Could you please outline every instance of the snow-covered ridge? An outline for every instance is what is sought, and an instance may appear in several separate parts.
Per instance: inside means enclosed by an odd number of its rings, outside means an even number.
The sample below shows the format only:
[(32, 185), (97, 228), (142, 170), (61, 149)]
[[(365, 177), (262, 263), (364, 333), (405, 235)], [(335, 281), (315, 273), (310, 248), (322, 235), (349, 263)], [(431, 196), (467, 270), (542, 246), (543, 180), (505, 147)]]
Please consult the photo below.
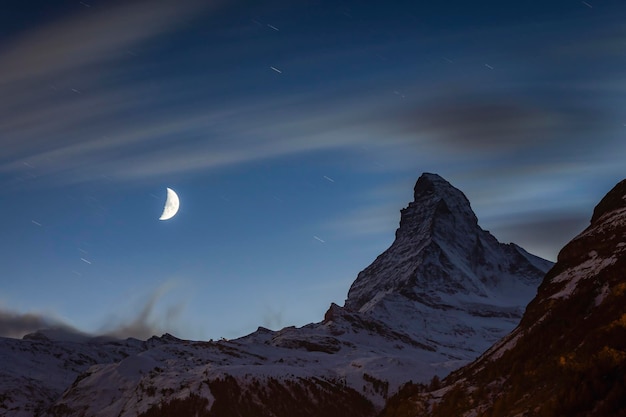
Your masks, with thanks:
[(553, 299), (570, 297), (576, 289), (581, 280), (596, 276), (596, 274), (609, 266), (614, 265), (618, 258), (615, 254), (607, 258), (602, 258), (598, 257), (597, 252), (593, 251), (589, 253), (590, 258), (584, 262), (564, 271), (552, 279), (551, 283), (562, 283), (564, 284), (560, 290), (554, 294), (552, 294), (549, 298)]
[(559, 254), (559, 263), (564, 265), (549, 280), (550, 295), (548, 299), (569, 298), (576, 291), (583, 281), (596, 276), (606, 268), (610, 267), (626, 255), (626, 181), (622, 181), (608, 193), (596, 207), (590, 225), (563, 248)]
[(130, 355), (137, 354), (148, 347), (148, 343), (133, 339), (110, 341), (98, 338), (89, 338), (80, 334), (72, 334), (66, 331), (48, 331), (44, 330), (26, 336), (21, 340), (0, 337), (0, 416), (30, 417), (43, 412), (76, 380), (77, 376), (86, 371), (90, 366), (100, 363), (112, 363), (117, 362)]
[[(298, 328), (288, 327), (277, 331), (261, 328), (249, 335), (232, 341), (198, 342), (181, 340), (169, 335), (151, 338), (147, 341), (56, 341), (48, 339), (0, 343), (0, 358), (11, 357), (15, 365), (0, 373), (0, 416), (35, 415), (33, 410), (40, 410), (42, 416), (135, 417), (169, 403), (188, 400), (203, 409), (217, 407), (237, 392), (239, 407), (253, 407), (256, 413), (267, 414), (262, 407), (273, 407), (272, 397), (285, 396), (283, 403), (328, 405), (341, 416), (359, 404), (372, 413), (382, 407), (389, 396), (408, 380), (427, 382), (434, 375), (443, 376), (473, 359), (516, 326), (542, 277), (552, 264), (530, 254), (514, 244), (501, 244), (490, 234), (479, 227), (477, 219), (463, 193), (436, 174), (423, 174), (415, 185), (414, 201), (401, 211), (400, 225), (394, 243), (359, 275), (349, 291), (345, 306), (331, 305), (323, 321)], [(20, 378), (25, 369), (38, 366), (53, 375), (63, 375), (60, 380), (30, 378), (49, 391), (35, 405), (28, 393), (32, 391)], [(80, 366), (65, 368), (63, 360), (74, 360), (72, 356), (90, 358)], [(55, 360), (60, 348), (62, 360)]]

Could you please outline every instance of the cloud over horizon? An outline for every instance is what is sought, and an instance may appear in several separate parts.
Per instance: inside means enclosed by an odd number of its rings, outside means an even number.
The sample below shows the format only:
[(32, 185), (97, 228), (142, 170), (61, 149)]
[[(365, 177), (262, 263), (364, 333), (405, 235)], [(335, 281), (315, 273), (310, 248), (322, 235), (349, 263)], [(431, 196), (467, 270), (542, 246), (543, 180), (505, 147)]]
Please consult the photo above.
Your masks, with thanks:
[(0, 308), (0, 337), (17, 338), (21, 338), (25, 335), (42, 329), (57, 328), (65, 329), (70, 332), (78, 332), (77, 330), (56, 318), (40, 313), (33, 312), (29, 313), (20, 313), (2, 308)]
[(135, 314), (128, 317), (109, 317), (101, 327), (96, 332), (84, 332), (51, 313), (32, 312), (24, 313), (5, 308), (0, 308), (0, 337), (21, 338), (26, 335), (40, 330), (55, 329), (61, 330), (65, 333), (90, 337), (107, 336), (120, 339), (133, 338), (145, 340), (153, 336), (159, 336), (165, 333), (180, 335), (184, 332), (179, 321), (185, 305), (182, 301), (166, 307), (165, 311), (161, 311), (159, 304), (171, 286), (165, 283), (153, 291), (143, 305)]
[(99, 329), (98, 334), (123, 339), (131, 337), (143, 340), (147, 339), (153, 336), (159, 336), (165, 333), (169, 333), (175, 335), (180, 335), (180, 325), (178, 321), (182, 313), (185, 306), (183, 302), (179, 302), (166, 308), (164, 312), (158, 311), (158, 305), (171, 286), (170, 284), (163, 284), (153, 291), (144, 304), (139, 310), (134, 317), (120, 318), (111, 318)]

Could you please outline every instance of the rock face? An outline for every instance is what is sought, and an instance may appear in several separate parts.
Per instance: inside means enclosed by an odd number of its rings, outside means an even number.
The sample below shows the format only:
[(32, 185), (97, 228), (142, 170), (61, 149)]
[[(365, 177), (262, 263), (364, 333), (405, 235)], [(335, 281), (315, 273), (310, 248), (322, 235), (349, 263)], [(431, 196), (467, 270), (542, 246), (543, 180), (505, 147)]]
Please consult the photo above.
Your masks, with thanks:
[[(400, 225), (393, 245), (358, 276), (350, 290), (344, 307), (332, 304), (321, 322), (274, 331), (262, 328), (251, 334), (232, 341), (200, 342), (180, 340), (168, 335), (132, 345), (121, 357), (90, 361), (85, 367), (73, 369), (41, 403), (39, 416), (146, 417), (159, 415), (194, 416), (247, 416), (251, 415), (292, 416), (373, 416), (381, 410), (389, 396), (407, 381), (428, 381), (435, 375), (442, 376), (475, 358), (496, 340), (514, 328), (551, 263), (529, 254), (517, 246), (499, 244), (494, 237), (480, 228), (467, 200), (461, 192), (435, 174), (423, 174), (415, 185), (415, 200), (402, 210)], [(15, 376), (20, 368), (16, 367), (0, 388), (0, 416), (33, 416), (33, 413), (15, 414), (28, 408), (27, 395), (18, 398), (5, 387), (17, 383), (19, 392), (26, 392)], [(25, 341), (0, 342), (0, 357), (5, 349), (21, 350)], [(46, 353), (36, 359), (47, 365)], [(51, 373), (60, 371), (50, 366)], [(80, 349), (88, 349), (85, 341)]]
[(450, 358), (465, 360), (474, 358), (511, 330), (519, 321), (526, 305), (533, 297), (540, 282), (552, 263), (532, 255), (516, 245), (499, 243), (490, 233), (481, 229), (465, 195), (436, 174), (422, 174), (414, 187), (414, 201), (401, 211), (400, 225), (394, 243), (359, 275), (351, 287), (345, 305), (346, 309), (378, 318), (390, 326), (400, 326), (416, 338), (433, 342), (442, 353), (446, 351)]
[(402, 407), (408, 404), (420, 404), (431, 411), (423, 416), (625, 416), (626, 409), (626, 289), (626, 179), (615, 186), (596, 206), (589, 226), (560, 251), (558, 261), (546, 276), (517, 328), (490, 349), (476, 361), (452, 374), (445, 381), (446, 388), (427, 394), (416, 394), (408, 389), (393, 400), (386, 411), (387, 416), (407, 416)]

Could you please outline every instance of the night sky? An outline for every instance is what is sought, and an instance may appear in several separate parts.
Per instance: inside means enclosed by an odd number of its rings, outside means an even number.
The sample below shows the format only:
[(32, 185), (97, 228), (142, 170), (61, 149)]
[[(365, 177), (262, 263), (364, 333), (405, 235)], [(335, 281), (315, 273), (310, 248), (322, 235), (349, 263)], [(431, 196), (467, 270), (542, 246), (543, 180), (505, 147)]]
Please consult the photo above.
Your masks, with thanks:
[[(625, 175), (626, 134), (626, 5), (622, 0), (480, 1), (120, 1), (86, 0), (82, 1), (3, 1), (0, 19), (0, 335), (18, 337), (39, 327), (63, 324), (84, 332), (144, 338), (168, 331), (181, 338), (203, 339), (241, 336), (261, 325), (274, 329), (321, 320), (331, 301), (341, 305), (355, 276), (392, 243), (400, 211), (412, 198), (412, 186), (423, 171), (439, 173), (468, 196), (482, 226), (504, 242), (514, 241), (534, 253), (555, 261), (559, 248), (587, 225), (596, 202)], [(168, 186), (180, 195), (180, 212), (169, 221), (159, 221)]]

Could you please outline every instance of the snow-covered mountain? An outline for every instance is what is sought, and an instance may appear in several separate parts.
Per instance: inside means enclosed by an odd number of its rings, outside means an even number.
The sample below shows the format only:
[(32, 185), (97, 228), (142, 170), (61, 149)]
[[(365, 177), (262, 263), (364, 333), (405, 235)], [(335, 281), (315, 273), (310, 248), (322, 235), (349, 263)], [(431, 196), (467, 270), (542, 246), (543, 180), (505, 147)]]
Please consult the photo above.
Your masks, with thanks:
[(626, 415), (626, 223), (626, 180), (622, 180), (595, 207), (589, 226), (565, 246), (559, 253), (557, 262), (544, 278), (536, 296), (529, 305), (518, 327), (469, 365), (458, 370), (444, 380), (445, 387), (429, 393), (419, 393), (418, 387), (407, 387), (388, 404), (385, 416), (415, 416), (419, 410), (422, 416), (585, 416), (602, 417)]
[[(0, 415), (85, 416), (113, 417), (170, 415), (185, 416), (246, 416), (250, 415), (293, 416), (371, 416), (380, 410), (388, 397), (407, 381), (427, 381), (435, 375), (442, 376), (475, 358), (494, 342), (514, 328), (551, 263), (529, 254), (518, 246), (502, 244), (480, 227), (466, 197), (437, 174), (423, 174), (415, 185), (415, 200), (402, 210), (400, 225), (393, 245), (360, 274), (350, 289), (345, 306), (331, 305), (321, 322), (274, 331), (262, 328), (251, 334), (231, 341), (207, 342), (186, 341), (167, 335), (147, 341), (30, 341), (0, 340), (0, 355), (13, 358), (0, 384)], [(38, 367), (47, 373), (63, 375), (59, 380), (38, 376), (30, 377), (46, 390), (45, 396), (34, 393), (21, 378), (23, 368)], [(87, 360), (80, 366), (65, 367), (55, 355), (65, 351), (72, 359), (86, 353)], [(36, 401), (42, 413), (31, 412)]]
[(396, 238), (392, 245), (369, 266), (359, 274), (349, 291), (345, 306), (347, 310), (359, 312), (382, 321), (388, 326), (403, 331), (426, 344), (436, 346), (438, 353), (451, 359), (471, 360), (511, 330), (519, 321), (528, 302), (534, 297), (538, 285), (552, 263), (530, 254), (516, 244), (501, 244), (488, 232), (481, 229), (465, 195), (436, 174), (422, 174), (414, 187), (414, 201), (401, 211), (400, 227), (396, 232)]
[(77, 376), (94, 364), (118, 362), (129, 355), (136, 354), (152, 346), (153, 342), (128, 339), (123, 341), (104, 338), (95, 338), (77, 334), (61, 329), (47, 329), (27, 335), (22, 339), (0, 338), (0, 416), (26, 417), (43, 415), (50, 405), (60, 398), (61, 394), (76, 381)]

